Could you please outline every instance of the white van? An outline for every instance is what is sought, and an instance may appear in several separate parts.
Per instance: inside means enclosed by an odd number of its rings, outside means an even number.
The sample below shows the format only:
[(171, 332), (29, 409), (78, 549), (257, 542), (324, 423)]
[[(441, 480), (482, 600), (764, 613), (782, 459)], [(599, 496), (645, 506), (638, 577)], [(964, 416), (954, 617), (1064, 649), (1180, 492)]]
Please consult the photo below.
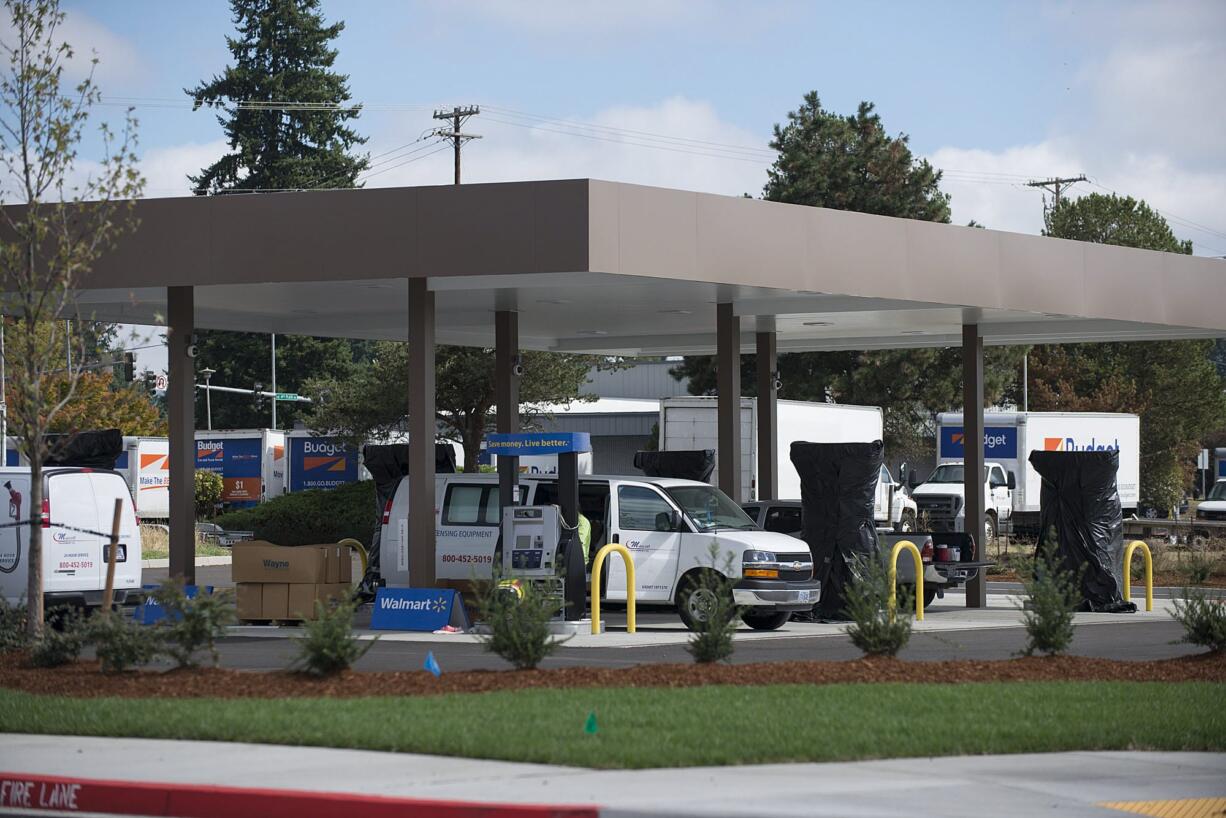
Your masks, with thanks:
[[(807, 610), (820, 600), (820, 583), (813, 579), (812, 557), (805, 544), (785, 535), (763, 531), (735, 503), (715, 487), (693, 480), (607, 476), (583, 476), (579, 482), (579, 508), (592, 524), (590, 559), (606, 543), (619, 542), (629, 549), (634, 559), (637, 601), (644, 604), (673, 605), (691, 630), (705, 618), (710, 599), (697, 580), (711, 565), (710, 545), (718, 546), (716, 570), (735, 580), (734, 600), (746, 608), (743, 619), (751, 628), (769, 630), (782, 626), (794, 611)], [(499, 535), (500, 507), (497, 474), (436, 474), (436, 577), (446, 580), (488, 579)], [(406, 587), (410, 584), (408, 528), (409, 478), (403, 478), (384, 510), (380, 544), (380, 571), (388, 587)], [(518, 504), (542, 505), (558, 503), (556, 477), (545, 475), (521, 476)], [(619, 557), (605, 562), (609, 566), (604, 599), (626, 600), (626, 572)], [(756, 577), (744, 577), (744, 568), (751, 567)]]
[[(43, 502), (41, 512), (44, 607), (48, 610), (59, 605), (100, 606), (106, 579), (106, 560), (109, 555), (109, 537), (116, 498), (124, 500), (114, 582), (114, 602), (124, 604), (129, 594), (140, 590), (142, 569), (140, 530), (128, 484), (123, 476), (115, 471), (74, 467), (49, 467), (43, 471)], [(0, 485), (7, 494), (7, 507), (2, 504), (4, 495), (0, 495), (0, 523), (11, 524), (0, 529), (0, 592), (11, 605), (25, 601), (28, 587), (28, 526), (19, 524), (30, 519), (30, 468), (0, 468)]]

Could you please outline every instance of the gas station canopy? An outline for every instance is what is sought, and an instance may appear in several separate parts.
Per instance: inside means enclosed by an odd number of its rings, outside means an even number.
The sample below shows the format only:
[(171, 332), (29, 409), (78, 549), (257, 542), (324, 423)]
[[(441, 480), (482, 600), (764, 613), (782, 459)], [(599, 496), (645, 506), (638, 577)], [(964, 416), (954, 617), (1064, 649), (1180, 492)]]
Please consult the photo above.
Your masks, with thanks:
[(710, 354), (716, 349), (715, 303), (730, 303), (741, 320), (742, 348), (751, 349), (755, 331), (775, 331), (780, 351), (958, 346), (963, 325), (977, 323), (985, 345), (1210, 337), (1226, 334), (1226, 262), (1210, 259), (753, 200), (589, 180), (234, 195), (139, 201), (139, 228), (97, 265), (79, 299), (83, 316), (128, 323), (158, 323), (167, 313), (166, 286), (194, 286), (196, 327), (393, 340), (406, 339), (408, 279), (426, 277), (435, 297), (436, 341), (447, 344), (494, 346), (494, 312), (517, 312), (520, 348), (633, 355)]

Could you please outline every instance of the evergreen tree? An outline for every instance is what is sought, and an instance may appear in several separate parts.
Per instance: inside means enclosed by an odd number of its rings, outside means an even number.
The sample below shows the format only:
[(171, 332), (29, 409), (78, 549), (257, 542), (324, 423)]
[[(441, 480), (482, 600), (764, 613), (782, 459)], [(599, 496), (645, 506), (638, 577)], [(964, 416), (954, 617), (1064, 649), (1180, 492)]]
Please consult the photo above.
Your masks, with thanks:
[[(1030, 356), (1030, 409), (1037, 410), (1133, 412), (1141, 416), (1141, 503), (1164, 515), (1175, 506), (1190, 485), (1196, 454), (1203, 441), (1226, 427), (1226, 378), (1214, 361), (1215, 341), (1166, 341), (1035, 346)], [(1191, 242), (1177, 238), (1163, 217), (1142, 201), (1114, 195), (1091, 194), (1077, 199), (1065, 199), (1045, 214), (1045, 236), (1186, 254), (1193, 252)]]
[[(231, 190), (267, 190), (353, 187), (368, 163), (366, 157), (350, 155), (351, 149), (367, 141), (346, 124), (358, 116), (358, 106), (337, 108), (350, 100), (347, 76), (331, 71), (338, 52), (328, 44), (344, 29), (343, 21), (325, 25), (317, 0), (231, 0), (237, 36), (226, 39), (235, 63), (211, 80), (185, 92), (198, 103), (221, 109), (218, 121), (225, 130), (231, 151), (190, 179), (196, 194), (211, 194)], [(215, 369), (211, 384), (252, 390), (257, 382), (271, 389), (271, 343), (268, 335), (217, 331), (199, 332), (197, 366)], [(287, 335), (278, 337), (277, 364), (279, 391), (300, 390), (308, 378), (343, 378), (357, 360), (369, 356), (368, 343)], [(267, 427), (272, 420), (268, 398), (216, 392), (211, 396), (213, 429)], [(289, 429), (304, 411), (298, 404), (283, 403), (278, 406), (278, 427)], [(201, 390), (196, 401), (196, 428), (206, 428), (205, 398)]]
[[(779, 152), (763, 191), (767, 200), (946, 223), (950, 220), (949, 196), (939, 191), (940, 171), (912, 155), (907, 134), (889, 137), (872, 103), (861, 102), (855, 114), (846, 117), (823, 109), (817, 92), (809, 92), (798, 110), (788, 113), (786, 124), (776, 124), (771, 146)], [(780, 354), (778, 364), (783, 386), (780, 396), (789, 399), (878, 405), (884, 408), (885, 440), (890, 459), (921, 460), (932, 453), (933, 411), (961, 409), (961, 366), (959, 349), (914, 349)], [(990, 402), (1012, 397), (1023, 348), (991, 348), (985, 354), (985, 390)], [(677, 378), (689, 377), (692, 394), (714, 394), (716, 375), (713, 357), (689, 357), (672, 372)], [(754, 357), (742, 356), (742, 384), (752, 395)]]
[(349, 101), (348, 77), (331, 70), (338, 52), (328, 44), (344, 29), (343, 21), (325, 25), (317, 0), (232, 0), (231, 6), (239, 36), (226, 38), (235, 63), (211, 80), (185, 91), (197, 104), (218, 107), (224, 112), (217, 119), (225, 130), (232, 151), (190, 179), (197, 195), (231, 190), (262, 190), (353, 187), (359, 174), (369, 165), (366, 157), (349, 155), (350, 149), (367, 141), (344, 123), (358, 117), (358, 107), (336, 108)]

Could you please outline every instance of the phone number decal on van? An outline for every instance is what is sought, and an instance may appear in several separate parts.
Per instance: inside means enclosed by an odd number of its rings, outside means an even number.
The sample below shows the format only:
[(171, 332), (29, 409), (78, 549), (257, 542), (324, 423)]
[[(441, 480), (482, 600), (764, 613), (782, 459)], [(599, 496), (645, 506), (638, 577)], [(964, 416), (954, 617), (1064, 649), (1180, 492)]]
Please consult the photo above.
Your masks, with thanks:
[(440, 560), (444, 563), (492, 563), (492, 555), (487, 556), (483, 555), (469, 555), (443, 554)]
[(94, 567), (94, 563), (92, 561), (84, 560), (76, 560), (72, 561), (62, 561), (59, 563), (58, 570), (66, 570), (85, 569)]

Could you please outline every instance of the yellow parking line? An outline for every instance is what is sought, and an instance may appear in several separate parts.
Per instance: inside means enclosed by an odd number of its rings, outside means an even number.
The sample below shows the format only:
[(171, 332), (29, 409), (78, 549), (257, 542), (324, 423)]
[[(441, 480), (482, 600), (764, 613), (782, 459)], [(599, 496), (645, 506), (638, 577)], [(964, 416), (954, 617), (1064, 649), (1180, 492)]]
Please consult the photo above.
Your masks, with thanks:
[(1155, 818), (1221, 818), (1226, 815), (1226, 797), (1172, 800), (1117, 802), (1099, 802), (1098, 806)]

